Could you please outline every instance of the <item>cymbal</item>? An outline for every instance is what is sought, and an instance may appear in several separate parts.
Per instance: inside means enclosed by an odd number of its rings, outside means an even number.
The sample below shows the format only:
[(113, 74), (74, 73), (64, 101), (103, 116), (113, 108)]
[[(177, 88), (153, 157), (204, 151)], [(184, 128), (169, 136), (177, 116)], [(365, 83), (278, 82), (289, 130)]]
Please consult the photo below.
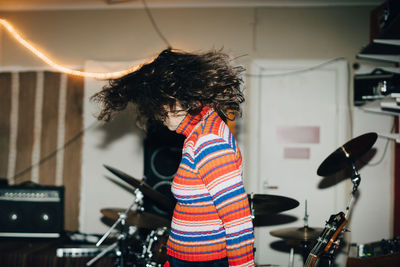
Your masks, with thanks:
[(349, 141), (329, 155), (321, 164), (316, 172), (320, 176), (328, 176), (333, 174), (345, 167), (346, 165), (354, 163), (355, 160), (358, 159), (371, 149), (377, 139), (377, 133), (371, 132), (359, 136)]
[[(170, 221), (164, 218), (151, 213), (145, 212), (139, 212), (132, 210), (130, 210), (127, 215), (126, 222), (129, 225), (136, 226), (140, 228), (154, 229), (165, 226), (170, 228)], [(101, 209), (101, 213), (107, 218), (111, 219), (115, 221), (119, 219), (119, 214), (125, 212), (125, 210), (120, 208), (105, 208)]]
[(254, 195), (249, 194), (248, 196), (250, 204), (250, 207), (253, 203), (254, 213), (256, 217), (258, 216), (278, 213), (284, 211), (292, 209), (299, 205), (298, 201), (291, 198), (276, 195), (258, 194), (252, 194)]
[(316, 240), (323, 230), (323, 228), (322, 228), (300, 227), (302, 228), (290, 227), (292, 228), (287, 228), (279, 230), (272, 231), (269, 233), (273, 236), (274, 236), (286, 239), (291, 239), (305, 241)]
[(152, 188), (148, 184), (141, 180), (138, 180), (127, 174), (117, 169), (103, 164), (104, 167), (117, 176), (132, 186), (136, 188), (140, 189), (144, 196), (148, 197), (155, 202), (155, 204), (164, 210), (172, 213), (173, 210), (175, 206), (175, 203), (171, 202), (171, 200)]

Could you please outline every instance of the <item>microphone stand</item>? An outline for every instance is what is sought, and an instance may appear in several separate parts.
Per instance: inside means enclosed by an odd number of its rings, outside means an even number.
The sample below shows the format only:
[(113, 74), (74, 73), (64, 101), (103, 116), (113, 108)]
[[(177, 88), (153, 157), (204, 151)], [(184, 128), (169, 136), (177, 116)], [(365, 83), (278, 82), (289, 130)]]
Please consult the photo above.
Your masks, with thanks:
[(115, 253), (118, 258), (119, 262), (118, 267), (124, 267), (127, 252), (125, 246), (125, 241), (127, 237), (128, 233), (127, 234), (126, 220), (129, 212), (136, 204), (137, 210), (143, 211), (143, 193), (139, 189), (135, 189), (134, 193), (135, 197), (135, 201), (123, 212), (119, 213), (119, 218), (102, 237), (96, 244), (98, 248), (103, 242), (111, 233), (116, 227), (121, 222), (121, 229), (120, 234), (117, 241), (115, 242), (88, 262), (87, 261), (86, 266), (90, 266), (98, 260), (113, 250), (115, 250)]

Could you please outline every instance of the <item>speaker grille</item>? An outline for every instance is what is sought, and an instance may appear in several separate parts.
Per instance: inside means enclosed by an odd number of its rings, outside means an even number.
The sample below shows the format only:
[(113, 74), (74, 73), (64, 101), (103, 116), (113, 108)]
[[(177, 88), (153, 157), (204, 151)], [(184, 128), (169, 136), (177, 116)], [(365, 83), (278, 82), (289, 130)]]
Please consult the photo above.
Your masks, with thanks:
[(0, 188), (0, 236), (17, 237), (59, 237), (63, 230), (64, 210), (64, 203), (63, 199), (64, 187), (57, 187), (50, 189), (7, 187), (5, 188)]
[[(176, 202), (171, 192), (171, 186), (173, 178), (176, 173), (180, 163), (182, 155), (182, 149), (185, 138), (183, 135), (179, 135), (174, 132), (169, 131), (166, 127), (159, 127), (151, 130), (144, 142), (144, 172), (146, 179), (145, 181), (155, 190), (167, 197), (173, 202)], [(173, 214), (168, 214), (145, 199), (144, 207), (147, 211), (152, 212), (165, 217), (169, 217)]]

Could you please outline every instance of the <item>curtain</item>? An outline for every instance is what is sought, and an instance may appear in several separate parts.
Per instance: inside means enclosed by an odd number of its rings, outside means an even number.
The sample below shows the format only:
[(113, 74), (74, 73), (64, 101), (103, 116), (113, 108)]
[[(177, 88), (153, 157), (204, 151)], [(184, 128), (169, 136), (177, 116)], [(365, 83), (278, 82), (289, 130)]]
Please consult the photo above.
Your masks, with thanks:
[(11, 185), (30, 181), (42, 185), (65, 186), (65, 230), (75, 231), (79, 229), (79, 211), (81, 176), (82, 148), (82, 138), (83, 122), (82, 118), (84, 89), (84, 82), (83, 78), (72, 76), (57, 72), (45, 71), (24, 71), (0, 72), (0, 176), (3, 182), (7, 181)]

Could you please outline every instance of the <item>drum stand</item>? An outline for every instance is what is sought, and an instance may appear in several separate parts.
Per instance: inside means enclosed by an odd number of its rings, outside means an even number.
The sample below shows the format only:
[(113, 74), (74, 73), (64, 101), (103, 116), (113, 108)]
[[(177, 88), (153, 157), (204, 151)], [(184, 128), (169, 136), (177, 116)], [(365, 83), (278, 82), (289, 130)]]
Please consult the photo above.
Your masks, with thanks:
[(134, 190), (135, 200), (123, 213), (119, 213), (119, 218), (102, 237), (96, 244), (97, 247), (101, 245), (105, 239), (109, 236), (119, 223), (121, 223), (121, 229), (120, 234), (117, 241), (109, 246), (95, 257), (85, 264), (86, 266), (90, 266), (98, 260), (110, 252), (114, 251), (117, 257), (116, 262), (116, 267), (125, 267), (128, 261), (128, 253), (125, 242), (129, 234), (128, 228), (126, 224), (127, 215), (130, 210), (136, 205), (138, 211), (143, 211), (143, 196), (142, 192), (138, 189)]

